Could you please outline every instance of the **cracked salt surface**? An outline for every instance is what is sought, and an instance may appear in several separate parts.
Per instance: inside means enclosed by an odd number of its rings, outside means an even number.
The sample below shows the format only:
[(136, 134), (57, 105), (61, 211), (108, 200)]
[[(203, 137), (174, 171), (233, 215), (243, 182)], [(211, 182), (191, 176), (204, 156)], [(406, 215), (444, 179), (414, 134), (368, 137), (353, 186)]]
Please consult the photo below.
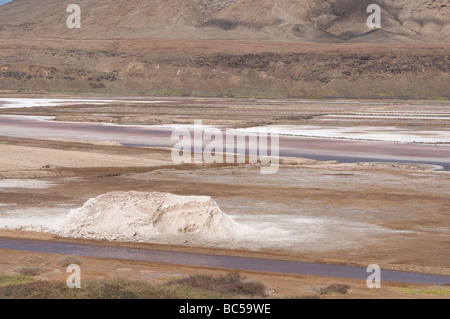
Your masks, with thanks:
[(67, 209), (43, 208), (31, 208), (21, 209), (3, 208), (3, 214), (0, 214), (0, 228), (7, 229), (14, 229), (32, 231), (37, 231), (48, 232), (53, 226), (64, 219), (67, 214)]
[(2, 191), (6, 191), (3, 189), (11, 189), (11, 188), (15, 189), (19, 188), (26, 189), (44, 189), (49, 188), (55, 185), (54, 183), (46, 181), (29, 179), (2, 179), (4, 180), (0, 180), (0, 189), (2, 189)]

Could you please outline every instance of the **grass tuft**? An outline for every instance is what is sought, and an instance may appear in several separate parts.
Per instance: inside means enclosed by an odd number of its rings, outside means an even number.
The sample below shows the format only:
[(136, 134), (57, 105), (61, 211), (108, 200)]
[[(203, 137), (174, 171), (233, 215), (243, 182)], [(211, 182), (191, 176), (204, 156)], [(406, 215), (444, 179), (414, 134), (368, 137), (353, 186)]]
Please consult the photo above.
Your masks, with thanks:
[(410, 287), (405, 288), (401, 288), (395, 288), (395, 290), (396, 290), (407, 295), (416, 295), (420, 294), (431, 295), (446, 296), (450, 296), (450, 289), (439, 288), (431, 289), (418, 289)]
[(450, 99), (447, 97), (436, 95), (437, 96), (432, 96), (429, 98), (430, 100), (441, 101), (447, 101)]
[(43, 269), (38, 267), (33, 267), (25, 266), (27, 267), (22, 267), (17, 270), (18, 273), (22, 275), (29, 276), (36, 276), (43, 272)]
[(14, 286), (19, 285), (26, 283), (28, 283), (34, 281), (32, 277), (25, 275), (20, 274), (16, 275), (0, 274), (0, 287)]

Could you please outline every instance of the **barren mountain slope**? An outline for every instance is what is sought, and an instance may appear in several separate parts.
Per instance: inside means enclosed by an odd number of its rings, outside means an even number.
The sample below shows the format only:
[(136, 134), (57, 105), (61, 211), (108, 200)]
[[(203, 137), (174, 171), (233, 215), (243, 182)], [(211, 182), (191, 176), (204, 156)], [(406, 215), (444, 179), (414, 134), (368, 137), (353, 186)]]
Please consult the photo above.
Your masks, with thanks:
[[(250, 40), (254, 39), (326, 42), (338, 42), (353, 39), (359, 42), (398, 41), (406, 42), (417, 40), (437, 42), (450, 41), (450, 6), (447, 0), (269, 0), (121, 0), (79, 0), (82, 16), (82, 28), (78, 30), (69, 30), (66, 25), (67, 14), (66, 9), (68, 4), (57, 0), (16, 0), (0, 8), (0, 36), (19, 35), (47, 36), (118, 37), (147, 37)], [(366, 12), (368, 5), (375, 2), (382, 7), (382, 34), (376, 37), (366, 35), (370, 31), (365, 23), (370, 13)]]
[[(80, 0), (75, 2), (81, 6), (81, 29), (68, 29), (66, 22), (70, 14), (66, 12), (68, 3), (60, 0), (15, 0), (0, 7), (0, 93), (87, 94), (199, 96), (336, 98), (450, 98), (450, 7), (447, 0), (175, 0)], [(378, 3), (382, 9), (382, 29), (370, 30), (366, 23), (368, 17), (367, 6), (373, 2)]]

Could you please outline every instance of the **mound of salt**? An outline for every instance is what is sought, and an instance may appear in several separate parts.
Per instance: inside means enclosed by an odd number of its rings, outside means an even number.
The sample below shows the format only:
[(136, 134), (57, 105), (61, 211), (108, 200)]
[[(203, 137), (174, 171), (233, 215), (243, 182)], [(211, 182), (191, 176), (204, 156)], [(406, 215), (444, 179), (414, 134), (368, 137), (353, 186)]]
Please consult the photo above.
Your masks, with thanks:
[(131, 191), (129, 192), (114, 192), (105, 194), (87, 201), (83, 207), (70, 211), (64, 222), (58, 227), (56, 232), (60, 235), (68, 237), (86, 238), (110, 240), (141, 241), (179, 237), (193, 237), (197, 239), (232, 239), (235, 232), (240, 226), (230, 217), (223, 213), (212, 198), (205, 196), (180, 196), (172, 194), (155, 192), (149, 193)]

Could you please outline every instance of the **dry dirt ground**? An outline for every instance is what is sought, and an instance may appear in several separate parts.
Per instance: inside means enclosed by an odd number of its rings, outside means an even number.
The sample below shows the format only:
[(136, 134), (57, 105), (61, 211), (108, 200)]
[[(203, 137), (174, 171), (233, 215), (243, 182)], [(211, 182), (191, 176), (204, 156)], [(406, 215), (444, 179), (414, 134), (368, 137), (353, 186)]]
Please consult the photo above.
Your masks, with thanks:
[[(215, 199), (224, 212), (232, 215), (240, 222), (280, 215), (278, 226), (287, 227), (291, 218), (300, 217), (305, 219), (297, 225), (296, 231), (313, 234), (313, 241), (303, 237), (286, 239), (285, 245), (266, 246), (245, 244), (227, 247), (219, 244), (151, 245), (143, 246), (158, 249), (189, 251), (351, 265), (365, 267), (376, 262), (383, 268), (450, 275), (449, 237), (448, 232), (450, 222), (448, 206), (449, 195), (448, 172), (431, 172), (428, 167), (323, 163), (309, 160), (288, 160), (280, 167), (280, 173), (268, 179), (262, 177), (255, 166), (170, 166), (170, 151), (72, 142), (1, 138), (0, 147), (2, 151), (0, 176), (6, 179), (29, 179), (49, 182), (49, 188), (3, 188), (0, 192), (3, 213), (13, 210), (60, 211), (63, 203), (67, 209), (79, 207), (88, 199), (107, 192), (121, 190), (162, 191), (185, 195), (208, 195)], [(320, 277), (253, 273), (247, 275), (261, 280), (276, 292), (271, 297), (301, 296), (314, 294), (315, 289), (334, 283), (349, 283), (352, 288), (348, 295), (332, 297), (339, 298), (424, 298), (449, 297), (424, 294), (407, 295), (394, 287), (433, 288), (428, 286), (385, 283), (383, 290), (375, 291), (368, 289), (362, 281)], [(143, 262), (83, 258), (84, 278), (98, 278), (114, 276), (160, 281), (167, 277), (201, 273), (219, 274), (224, 272), (219, 270), (155, 264)], [(22, 267), (33, 265), (46, 269), (40, 276), (44, 279), (62, 279), (67, 274), (55, 264), (58, 256), (1, 250), (0, 271), (13, 273)], [(66, 240), (47, 234), (2, 230), (0, 237), (31, 238), (49, 240)], [(121, 245), (142, 246), (138, 243), (113, 243)], [(14, 158), (20, 153), (20, 163)], [(315, 223), (318, 219), (321, 223), (319, 228)]]

